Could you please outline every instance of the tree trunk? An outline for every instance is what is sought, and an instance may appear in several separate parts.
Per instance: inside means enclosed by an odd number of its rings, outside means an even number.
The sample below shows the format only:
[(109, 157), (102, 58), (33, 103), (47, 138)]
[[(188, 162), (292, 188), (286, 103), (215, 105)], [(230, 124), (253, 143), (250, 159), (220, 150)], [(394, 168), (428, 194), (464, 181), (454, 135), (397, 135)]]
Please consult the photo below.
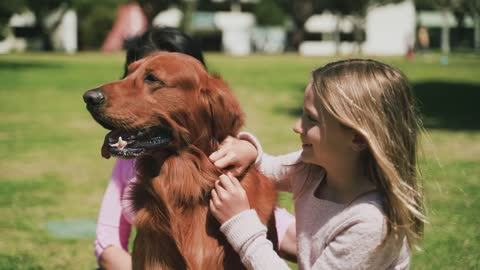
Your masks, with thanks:
[(313, 13), (313, 4), (311, 0), (295, 0), (297, 1), (292, 1), (292, 5), (291, 14), (295, 25), (291, 40), (292, 47), (297, 51), (301, 42), (303, 42), (305, 34), (304, 25), (306, 21)]
[(39, 49), (46, 51), (53, 51), (53, 44), (51, 39), (50, 34), (44, 23), (45, 19), (44, 13), (36, 12), (34, 13), (35, 19), (35, 28), (41, 41), (41, 48)]
[(474, 28), (474, 48), (476, 52), (480, 52), (480, 14), (476, 12), (473, 14)]
[(196, 1), (185, 1), (185, 5), (183, 11), (183, 17), (181, 21), (180, 28), (182, 31), (190, 35), (192, 35), (193, 31), (192, 30), (192, 21), (193, 15), (196, 10), (197, 5)]
[(354, 27), (353, 31), (354, 37), (355, 47), (356, 45), (355, 52), (357, 54), (362, 54), (362, 43), (364, 42), (363, 38), (363, 34), (362, 29), (364, 29), (364, 24), (362, 20), (358, 18), (355, 18), (353, 22), (354, 23)]
[(449, 10), (445, 8), (440, 12), (442, 13), (443, 21), (442, 29), (441, 34), (441, 49), (443, 54), (449, 54), (450, 52), (450, 32), (448, 22), (448, 18)]
[(335, 28), (333, 35), (333, 37), (335, 44), (335, 55), (340, 55), (340, 49), (341, 37), (341, 33), (340, 24), (342, 19), (342, 15), (340, 14), (335, 14), (336, 23)]

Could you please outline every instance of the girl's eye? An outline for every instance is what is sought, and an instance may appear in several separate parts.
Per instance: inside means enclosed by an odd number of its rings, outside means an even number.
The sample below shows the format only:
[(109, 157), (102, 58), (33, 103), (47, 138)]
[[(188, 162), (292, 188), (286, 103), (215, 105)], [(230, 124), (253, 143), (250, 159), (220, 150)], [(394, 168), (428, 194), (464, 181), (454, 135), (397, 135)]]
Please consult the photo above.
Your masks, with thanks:
[(309, 121), (316, 122), (316, 121), (311, 115), (307, 114), (307, 118)]

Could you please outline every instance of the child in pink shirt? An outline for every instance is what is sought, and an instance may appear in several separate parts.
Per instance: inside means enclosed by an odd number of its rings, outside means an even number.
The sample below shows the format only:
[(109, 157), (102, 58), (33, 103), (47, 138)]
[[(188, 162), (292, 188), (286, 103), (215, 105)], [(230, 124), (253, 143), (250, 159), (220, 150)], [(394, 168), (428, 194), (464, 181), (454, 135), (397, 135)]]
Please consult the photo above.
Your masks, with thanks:
[[(243, 135), (243, 139), (250, 141), (255, 147), (246, 142), (228, 138), (221, 149), (210, 156), (217, 166), (248, 164), (257, 158), (256, 166), (276, 183), (277, 189), (293, 193), (296, 217), (297, 255), (299, 269), (408, 269), (410, 261), (410, 251), (421, 237), (425, 220), (422, 204), (422, 195), (417, 187), (416, 160), (416, 145), (418, 125), (411, 89), (404, 75), (396, 69), (377, 61), (353, 59), (331, 63), (314, 71), (305, 92), (302, 116), (294, 126), (294, 132), (300, 135), (303, 150), (274, 158), (263, 153), (260, 145), (253, 136)], [(248, 269), (289, 269), (284, 261), (279, 258), (266, 238), (266, 228), (259, 220), (255, 210), (251, 209), (244, 190), (232, 174), (221, 175), (212, 192), (210, 210), (222, 225), (221, 229)]]

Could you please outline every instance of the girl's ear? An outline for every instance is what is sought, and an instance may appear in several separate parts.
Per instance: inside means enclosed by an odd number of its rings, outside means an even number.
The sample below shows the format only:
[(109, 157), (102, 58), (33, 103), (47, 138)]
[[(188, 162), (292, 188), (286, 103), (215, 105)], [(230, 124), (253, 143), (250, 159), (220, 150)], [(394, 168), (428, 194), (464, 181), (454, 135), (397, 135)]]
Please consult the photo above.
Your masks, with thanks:
[(356, 132), (354, 132), (352, 142), (352, 149), (357, 152), (360, 152), (364, 150), (368, 147), (368, 145), (365, 139), (361, 135)]

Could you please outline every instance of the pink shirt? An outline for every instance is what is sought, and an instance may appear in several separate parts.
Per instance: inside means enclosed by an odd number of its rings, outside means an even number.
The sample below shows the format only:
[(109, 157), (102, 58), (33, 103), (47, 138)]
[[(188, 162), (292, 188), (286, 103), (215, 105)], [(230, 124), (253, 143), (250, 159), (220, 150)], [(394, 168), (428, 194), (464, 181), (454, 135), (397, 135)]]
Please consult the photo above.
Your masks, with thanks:
[[(96, 232), (95, 247), (95, 255), (98, 260), (105, 249), (110, 246), (121, 247), (128, 252), (128, 242), (132, 225), (135, 219), (135, 213), (131, 207), (131, 202), (128, 198), (129, 191), (136, 180), (135, 164), (137, 160), (133, 159), (126, 160), (124, 159), (117, 159), (107, 188), (103, 198), (98, 217)], [(279, 243), (283, 240), (287, 229), (290, 224), (295, 221), (294, 217), (284, 209), (276, 207), (275, 212), (277, 231)]]
[(95, 244), (95, 254), (98, 260), (101, 254), (107, 247), (112, 246), (120, 247), (128, 251), (128, 241), (131, 231), (131, 227), (134, 222), (135, 215), (134, 211), (130, 208), (130, 202), (127, 195), (132, 183), (136, 180), (135, 165), (136, 160), (132, 159), (128, 160), (121, 159), (117, 159), (107, 188), (103, 198), (98, 217), (97, 223)]

